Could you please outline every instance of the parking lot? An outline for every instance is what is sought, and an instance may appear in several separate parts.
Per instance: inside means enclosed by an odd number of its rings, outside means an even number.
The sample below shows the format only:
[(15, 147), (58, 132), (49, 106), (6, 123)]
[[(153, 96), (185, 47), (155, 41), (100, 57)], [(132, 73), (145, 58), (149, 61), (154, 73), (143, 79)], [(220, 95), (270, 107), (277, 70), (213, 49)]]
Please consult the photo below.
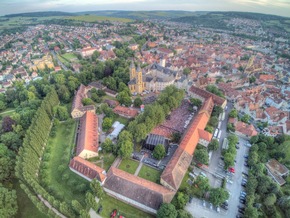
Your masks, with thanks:
[(196, 172), (197, 173), (203, 172), (208, 176), (211, 187), (221, 187), (222, 182), (222, 178), (227, 178), (228, 181), (225, 188), (229, 191), (230, 196), (228, 200), (228, 210), (221, 209), (219, 213), (215, 207), (210, 208), (209, 202), (203, 203), (203, 200), (198, 199), (194, 198), (191, 203), (186, 206), (186, 210), (190, 212), (195, 218), (203, 218), (230, 217), (228, 218), (236, 217), (238, 213), (238, 206), (244, 206), (240, 202), (240, 195), (243, 190), (242, 184), (243, 176), (243, 172), (248, 173), (248, 168), (244, 165), (246, 160), (244, 156), (248, 156), (249, 148), (245, 145), (248, 141), (239, 137), (239, 148), (237, 150), (236, 162), (234, 168), (236, 173), (225, 172), (221, 158), (221, 153), (222, 149), (221, 147), (223, 140), (227, 137), (226, 126), (227, 126), (228, 114), (233, 107), (232, 103), (228, 103), (228, 106), (225, 114), (225, 118), (222, 122), (220, 128), (222, 132), (219, 142), (220, 142), (220, 148), (212, 153), (208, 168), (197, 169)]

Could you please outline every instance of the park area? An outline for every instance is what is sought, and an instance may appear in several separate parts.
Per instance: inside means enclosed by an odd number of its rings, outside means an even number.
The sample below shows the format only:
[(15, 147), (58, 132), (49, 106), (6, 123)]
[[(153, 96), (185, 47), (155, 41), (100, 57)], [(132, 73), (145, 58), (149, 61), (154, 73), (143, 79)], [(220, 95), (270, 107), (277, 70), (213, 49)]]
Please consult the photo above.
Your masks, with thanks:
[(89, 161), (102, 168), (106, 171), (108, 171), (110, 167), (113, 163), (116, 157), (111, 153), (101, 153), (103, 154), (99, 154), (99, 156), (88, 159), (88, 161)]
[(140, 177), (155, 183), (160, 184), (160, 177), (162, 172), (155, 169), (151, 167), (144, 165), (143, 165), (138, 175)]

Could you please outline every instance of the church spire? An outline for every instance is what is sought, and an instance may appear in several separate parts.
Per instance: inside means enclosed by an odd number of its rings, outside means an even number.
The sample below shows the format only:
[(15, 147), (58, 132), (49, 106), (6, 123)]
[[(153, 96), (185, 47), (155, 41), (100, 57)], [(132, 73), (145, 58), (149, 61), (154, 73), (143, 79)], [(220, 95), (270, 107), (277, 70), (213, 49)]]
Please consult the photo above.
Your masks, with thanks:
[(133, 58), (130, 65), (130, 69), (131, 69), (135, 68), (135, 63), (134, 65)]

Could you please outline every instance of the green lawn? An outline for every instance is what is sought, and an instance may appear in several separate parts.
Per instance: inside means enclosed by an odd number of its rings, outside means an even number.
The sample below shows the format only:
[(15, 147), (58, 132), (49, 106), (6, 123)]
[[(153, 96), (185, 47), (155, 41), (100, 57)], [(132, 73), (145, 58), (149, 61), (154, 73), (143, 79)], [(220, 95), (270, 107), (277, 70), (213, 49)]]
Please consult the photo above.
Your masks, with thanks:
[(87, 160), (106, 170), (107, 172), (114, 161), (116, 157), (112, 154), (110, 153), (106, 153), (104, 154), (99, 154), (99, 156), (97, 157), (95, 157)]
[(58, 55), (57, 54), (58, 59), (64, 64), (67, 65), (65, 64), (69, 64), (69, 62), (65, 60), (62, 56)]
[(126, 126), (129, 122), (130, 120), (126, 118), (119, 116), (113, 121), (118, 121)]
[(108, 17), (104, 16), (88, 15), (84, 15), (80, 16), (71, 16), (66, 18), (66, 19), (70, 19), (78, 21), (89, 22), (107, 21), (111, 21), (112, 22), (116, 21), (121, 22), (132, 22), (133, 20), (125, 18)]
[(129, 159), (123, 159), (120, 165), (119, 164), (119, 169), (120, 169), (127, 172), (131, 174), (134, 174), (139, 164), (139, 162)]
[(0, 112), (0, 114), (2, 117), (6, 116), (10, 116), (14, 114), (15, 108), (9, 108), (5, 109), (5, 110)]
[[(58, 198), (71, 202), (71, 200), (76, 199), (81, 203), (85, 203), (85, 193), (89, 186), (89, 182), (76, 174), (70, 170), (68, 166), (73, 147), (74, 147), (73, 143), (75, 134), (76, 121), (72, 125), (65, 122), (58, 125), (56, 132), (56, 136), (54, 138), (50, 137), (47, 145), (50, 155), (47, 165), (46, 169), (48, 176), (49, 186), (53, 190), (53, 194)], [(64, 169), (62, 173), (59, 169), (60, 166), (64, 166)], [(81, 184), (83, 187), (81, 191)]]
[(189, 171), (187, 171), (184, 177), (180, 186), (180, 190), (187, 188), (185, 187), (189, 185), (188, 184), (187, 182), (189, 178)]
[(144, 165), (143, 165), (138, 175), (140, 177), (153, 182), (156, 183), (160, 184), (160, 177), (162, 172), (148, 166)]
[(24, 190), (21, 189), (20, 184), (18, 180), (14, 180), (13, 183), (13, 187), (16, 191), (17, 197), (18, 211), (15, 217), (20, 218), (48, 218), (48, 216), (47, 215), (42, 213), (39, 211), (28, 197), (24, 191)]
[(146, 218), (152, 218), (155, 216), (146, 213), (129, 205), (122, 202), (118, 200), (107, 195), (105, 195), (105, 197), (101, 200), (99, 204), (101, 204), (103, 207), (103, 211), (101, 212), (101, 216), (104, 217), (110, 217), (111, 212), (115, 209), (117, 209), (119, 213), (127, 218), (141, 218), (139, 217)]
[(77, 56), (75, 54), (71, 53), (67, 53), (62, 55), (61, 56), (69, 60), (70, 61), (75, 60), (73, 59), (77, 59)]
[(106, 95), (102, 97), (103, 101), (108, 99), (109, 100), (115, 100), (116, 102), (117, 99), (111, 96), (107, 95)]

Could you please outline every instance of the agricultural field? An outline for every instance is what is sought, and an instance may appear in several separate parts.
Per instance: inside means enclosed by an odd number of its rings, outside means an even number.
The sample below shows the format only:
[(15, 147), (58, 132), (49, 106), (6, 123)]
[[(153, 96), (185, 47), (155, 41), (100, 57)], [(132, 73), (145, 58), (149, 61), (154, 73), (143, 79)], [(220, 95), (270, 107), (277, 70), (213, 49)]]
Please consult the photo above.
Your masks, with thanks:
[(105, 16), (89, 15), (82, 15), (80, 16), (74, 16), (66, 17), (66, 19), (75, 20), (75, 21), (90, 22), (100, 22), (104, 21), (119, 22), (123, 22), (127, 23), (128, 22), (132, 22), (133, 20), (125, 18), (109, 17)]

